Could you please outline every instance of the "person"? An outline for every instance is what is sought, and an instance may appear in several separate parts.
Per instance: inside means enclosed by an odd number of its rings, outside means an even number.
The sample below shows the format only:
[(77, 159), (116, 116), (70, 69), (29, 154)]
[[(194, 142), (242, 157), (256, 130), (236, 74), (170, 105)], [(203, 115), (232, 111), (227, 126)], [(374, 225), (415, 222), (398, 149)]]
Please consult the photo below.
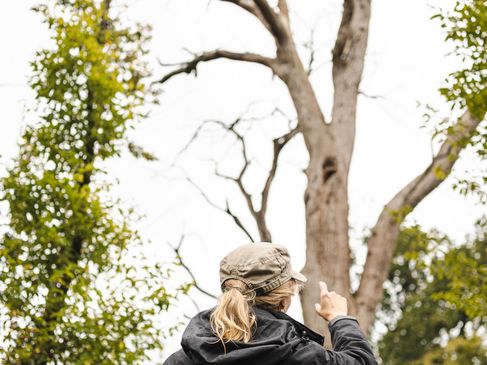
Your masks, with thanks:
[(373, 365), (377, 364), (371, 348), (363, 334), (356, 319), (347, 315), (347, 302), (345, 298), (328, 290), (324, 282), (320, 282), (320, 303), (315, 305), (316, 312), (328, 322), (334, 351), (323, 348), (324, 338), (286, 314), (293, 296), (308, 279), (300, 273), (292, 270), (288, 251), (282, 246), (269, 243), (254, 243), (241, 246), (231, 252), (220, 261), (220, 281), (222, 293), (215, 308), (201, 312), (191, 319), (183, 334), (181, 343), (182, 349), (171, 355), (162, 365), (201, 365), (205, 364), (226, 365), (260, 364), (265, 365)]

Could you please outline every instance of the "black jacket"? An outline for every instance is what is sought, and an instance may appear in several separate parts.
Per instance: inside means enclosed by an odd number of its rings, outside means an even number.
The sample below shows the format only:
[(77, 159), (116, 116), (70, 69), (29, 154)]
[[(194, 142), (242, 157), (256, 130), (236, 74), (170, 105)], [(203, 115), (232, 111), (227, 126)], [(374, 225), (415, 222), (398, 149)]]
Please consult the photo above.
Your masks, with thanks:
[(221, 343), (211, 330), (210, 321), (211, 310), (201, 312), (192, 319), (184, 331), (181, 344), (183, 349), (170, 356), (163, 365), (201, 365), (205, 364), (226, 365), (298, 365), (378, 365), (370, 346), (364, 336), (356, 320), (349, 317), (340, 318), (332, 321), (329, 325), (334, 351), (328, 351), (323, 346), (324, 338), (282, 312), (267, 311), (256, 306), (255, 311), (257, 319), (257, 324), (250, 342), (246, 343), (238, 341), (227, 343), (225, 352)]

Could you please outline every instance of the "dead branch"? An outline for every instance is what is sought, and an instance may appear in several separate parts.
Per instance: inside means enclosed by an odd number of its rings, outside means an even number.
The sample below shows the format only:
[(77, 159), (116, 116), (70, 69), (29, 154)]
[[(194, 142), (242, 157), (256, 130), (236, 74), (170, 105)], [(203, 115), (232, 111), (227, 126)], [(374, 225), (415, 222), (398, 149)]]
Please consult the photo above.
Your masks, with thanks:
[(192, 271), (183, 260), (183, 259), (180, 252), (182, 245), (184, 241), (185, 235), (181, 235), (181, 236), (177, 246), (175, 246), (175, 247), (168, 243), (168, 245), (174, 252), (176, 256), (177, 263), (190, 275), (192, 281), (192, 285), (199, 291), (204, 294), (214, 299), (218, 299), (218, 296), (213, 294), (206, 290), (201, 287), (198, 283), (195, 276)]
[(358, 94), (366, 98), (371, 99), (385, 99), (385, 97), (381, 95), (372, 95), (365, 92), (359, 89)]
[(371, 9), (371, 0), (344, 0), (342, 17), (332, 55), (332, 72), (334, 88), (334, 93), (332, 113), (332, 123), (340, 142), (340, 157), (345, 170), (349, 169), (354, 143), (356, 127), (357, 97), (360, 83), (362, 78), (365, 61), (365, 55), (367, 47)]
[[(213, 124), (232, 134), (240, 145), (243, 162), (243, 164), (236, 177), (223, 174), (218, 170), (218, 166), (215, 162), (215, 175), (236, 184), (247, 205), (248, 209), (258, 228), (260, 240), (265, 241), (272, 241), (271, 234), (266, 224), (265, 215), (267, 211), (269, 193), (278, 168), (278, 162), (280, 154), (285, 145), (299, 132), (298, 128), (294, 126), (295, 120), (287, 116), (285, 112), (278, 108), (274, 108), (271, 112), (263, 116), (255, 117), (245, 117), (246, 111), (229, 124), (219, 120), (212, 119), (203, 121), (198, 127), (184, 147), (179, 152), (176, 158), (189, 149), (190, 146), (197, 140), (205, 126), (209, 124)], [(247, 146), (244, 135), (237, 129), (243, 122), (252, 122), (262, 120), (277, 114), (284, 116), (288, 121), (290, 131), (273, 140), (273, 150), (272, 163), (261, 194), (261, 204), (260, 209), (256, 208), (252, 199), (252, 195), (245, 187), (244, 180), (247, 170), (251, 163), (247, 149)], [(186, 180), (197, 189), (207, 202), (212, 206), (230, 216), (238, 227), (249, 237), (252, 242), (256, 242), (252, 236), (239, 218), (230, 208), (228, 200), (225, 207), (222, 207), (212, 201), (204, 191), (193, 181), (187, 176)]]
[(252, 235), (251, 235), (237, 215), (233, 213), (230, 208), (228, 200), (226, 200), (226, 205), (224, 209), (218, 205), (211, 200), (201, 187), (198, 186), (193, 180), (186, 176), (186, 179), (192, 186), (196, 188), (206, 201), (211, 206), (230, 216), (237, 226), (244, 232), (251, 242), (255, 242), (255, 240)]
[[(286, 25), (283, 22), (284, 14), (279, 14), (275, 12), (266, 0), (254, 0), (254, 2), (257, 6), (261, 13), (264, 18), (269, 25), (272, 33), (276, 39), (278, 44), (283, 44), (288, 40), (289, 36)], [(281, 1), (281, 7), (286, 3)]]
[(278, 7), (280, 12), (289, 23), (289, 11), (288, 7), (287, 2), (286, 0), (279, 0), (278, 3)]
[(285, 145), (298, 133), (298, 129), (296, 128), (290, 131), (282, 136), (274, 139), (273, 142), (273, 157), (271, 167), (268, 174), (264, 187), (261, 194), (262, 198), (261, 208), (260, 211), (263, 216), (265, 216), (267, 209), (268, 203), (268, 199), (271, 186), (276, 174), (278, 166), (278, 162), (280, 154)]
[(190, 61), (177, 64), (172, 64), (180, 67), (170, 72), (153, 83), (164, 83), (173, 77), (180, 74), (185, 73), (189, 74), (193, 72), (197, 76), (197, 67), (200, 62), (206, 62), (217, 59), (221, 59), (221, 58), (233, 60), (248, 62), (260, 64), (268, 67), (275, 73), (277, 61), (278, 60), (254, 53), (241, 53), (224, 50), (213, 50), (215, 51), (204, 52), (198, 55), (195, 55), (194, 59)]
[[(298, 129), (295, 128), (283, 135), (273, 140), (273, 154), (272, 163), (263, 189), (261, 193), (261, 205), (259, 210), (254, 205), (252, 199), (252, 194), (247, 191), (243, 181), (250, 162), (248, 155), (246, 143), (244, 137), (236, 129), (237, 125), (242, 120), (238, 119), (229, 126), (221, 125), (228, 131), (235, 135), (241, 146), (242, 156), (244, 162), (237, 177), (228, 176), (221, 173), (215, 167), (215, 174), (220, 177), (231, 181), (235, 183), (239, 189), (241, 194), (246, 202), (250, 213), (254, 219), (258, 228), (261, 241), (271, 242), (272, 238), (271, 233), (266, 224), (266, 215), (270, 190), (273, 181), (277, 171), (279, 157), (282, 150), (287, 143), (298, 133)], [(283, 112), (276, 108), (272, 113)]]
[(313, 67), (315, 60), (316, 52), (314, 44), (314, 39), (315, 27), (311, 29), (310, 39), (304, 46), (309, 52), (310, 55), (307, 70), (307, 75), (310, 76), (313, 72), (314, 71)]
[(233, 177), (222, 174), (218, 172), (217, 167), (215, 169), (215, 174), (220, 177), (234, 182), (238, 187), (247, 204), (249, 210), (256, 222), (259, 229), (261, 240), (270, 241), (271, 236), (269, 231), (265, 225), (265, 222), (260, 215), (258, 210), (256, 210), (252, 201), (252, 196), (246, 189), (243, 182), (243, 179), (250, 164), (250, 161), (248, 157), (247, 146), (244, 137), (235, 129), (241, 120), (239, 117), (232, 124), (228, 125), (222, 122), (219, 123), (221, 127), (233, 134), (240, 143), (243, 160), (244, 162), (237, 177)]

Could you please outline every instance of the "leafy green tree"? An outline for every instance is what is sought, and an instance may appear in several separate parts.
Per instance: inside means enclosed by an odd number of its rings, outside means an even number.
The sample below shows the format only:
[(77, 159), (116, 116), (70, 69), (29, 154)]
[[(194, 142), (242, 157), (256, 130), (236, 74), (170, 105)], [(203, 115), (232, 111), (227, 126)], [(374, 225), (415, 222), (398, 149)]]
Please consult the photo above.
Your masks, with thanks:
[[(487, 68), (487, 48), (485, 43), (487, 28), (487, 0), (467, 0), (465, 1), (457, 1), (453, 10), (449, 12), (439, 14), (433, 17), (440, 19), (442, 25), (447, 31), (446, 41), (452, 41), (455, 45), (455, 52), (465, 63), (465, 67), (451, 74), (447, 81), (447, 85), (439, 91), (454, 105), (461, 108), (466, 107), (482, 121), (487, 110), (487, 90), (485, 86), (486, 77), (484, 72)], [(483, 147), (487, 147), (484, 143)]]
[(487, 322), (487, 284), (487, 219), (485, 218), (479, 222), (479, 236), (476, 241), (458, 249), (447, 252), (442, 262), (434, 262), (433, 268), (435, 274), (439, 279), (447, 282), (447, 287), (443, 290), (435, 295), (436, 299), (443, 300), (453, 304), (457, 308), (465, 312), (470, 318), (483, 317), (484, 322)]
[(8, 205), (8, 231), (0, 239), (0, 305), (6, 319), (2, 321), (0, 362), (7, 364), (139, 364), (154, 350), (161, 348), (162, 327), (157, 320), (161, 312), (167, 309), (171, 297), (164, 288), (167, 269), (143, 256), (139, 246), (141, 241), (136, 231), (130, 228), (136, 218), (131, 211), (109, 195), (110, 185), (103, 173), (104, 160), (120, 155), (127, 129), (144, 116), (144, 105), (151, 94), (143, 80), (148, 74), (144, 58), (148, 29), (140, 26), (122, 27), (112, 14), (111, 0), (56, 0), (37, 7), (52, 33), (52, 47), (37, 52), (32, 68), (31, 86), (36, 93), (38, 121), (28, 126), (23, 133), (18, 156), (1, 182), (3, 189), (2, 198)]
[(461, 365), (465, 364), (480, 365), (487, 365), (487, 349), (482, 343), (482, 339), (478, 337), (474, 337), (471, 339), (467, 339), (461, 337), (450, 340), (445, 348), (437, 348), (427, 353), (418, 360), (411, 363), (411, 365)]
[[(388, 332), (378, 343), (381, 356), (386, 365), (407, 364), (485, 364), (486, 354), (482, 344), (485, 339), (476, 337), (477, 330), (487, 322), (486, 312), (487, 294), (487, 262), (486, 239), (487, 225), (484, 218), (477, 224), (477, 237), (458, 247), (446, 237), (436, 232), (425, 233), (418, 226), (403, 228), (398, 239), (378, 318), (387, 327)], [(487, 1), (483, 0), (456, 1), (454, 10), (436, 15), (447, 34), (446, 39), (456, 45), (454, 53), (463, 61), (464, 67), (448, 76), (444, 87), (440, 91), (451, 104), (455, 113), (467, 108), (478, 120), (484, 120), (487, 109), (487, 91), (486, 87), (487, 49), (485, 41), (487, 32)], [(477, 129), (466, 138), (459, 138), (444, 152), (449, 158), (462, 148), (467, 147), (475, 152), (481, 165), (487, 163), (487, 131), (485, 123), (481, 123)], [(487, 166), (484, 171), (469, 174), (468, 178), (457, 179), (453, 187), (463, 194), (478, 194), (481, 203), (487, 203)], [(456, 124), (457, 120), (448, 118), (436, 126), (435, 138), (442, 139), (457, 128), (467, 128), (465, 123)], [(447, 177), (444, 169), (434, 168), (436, 178), (443, 179)], [(448, 340), (447, 346), (440, 346), (440, 339)]]
[[(475, 310), (478, 301), (487, 300), (487, 292), (479, 292), (476, 270), (487, 266), (486, 237), (487, 226), (482, 219), (477, 226), (478, 235), (474, 240), (458, 247), (445, 236), (436, 232), (426, 233), (417, 226), (405, 228), (401, 233), (386, 287), (379, 320), (388, 327), (388, 331), (379, 343), (379, 350), (385, 365), (392, 365), (408, 363), (422, 364), (435, 363), (438, 354), (448, 353), (439, 364), (457, 364), (476, 363), (473, 358), (484, 359), (477, 350), (480, 345), (478, 337), (471, 337), (467, 330), (468, 325), (473, 333), (487, 322), (485, 312)], [(454, 295), (458, 286), (462, 287), (462, 292), (475, 293), (468, 297), (472, 302), (466, 301), (460, 304)], [(461, 348), (463, 358), (470, 357), (468, 362), (453, 362)], [(441, 335), (451, 338), (446, 349), (440, 346)], [(470, 279), (464, 276), (467, 272), (474, 277)], [(465, 260), (456, 260), (462, 256)]]
[[(440, 13), (433, 17), (439, 19), (442, 27), (446, 30), (446, 40), (456, 45), (453, 53), (461, 60), (464, 67), (448, 76), (444, 87), (440, 89), (441, 94), (451, 103), (453, 109), (468, 108), (473, 115), (481, 120), (485, 119), (487, 108), (487, 47), (486, 43), (487, 35), (487, 0), (467, 0), (465, 1), (457, 1), (452, 11)], [(484, 122), (476, 130), (470, 139), (458, 139), (456, 149), (467, 145), (474, 151), (479, 160), (481, 168), (477, 171), (470, 171), (467, 178), (458, 178), (453, 187), (463, 194), (476, 194), (483, 204), (487, 204), (487, 126)], [(438, 132), (437, 136), (442, 136), (455, 127), (451, 121), (445, 121), (436, 126)], [(442, 171), (437, 171), (438, 175), (442, 176)]]

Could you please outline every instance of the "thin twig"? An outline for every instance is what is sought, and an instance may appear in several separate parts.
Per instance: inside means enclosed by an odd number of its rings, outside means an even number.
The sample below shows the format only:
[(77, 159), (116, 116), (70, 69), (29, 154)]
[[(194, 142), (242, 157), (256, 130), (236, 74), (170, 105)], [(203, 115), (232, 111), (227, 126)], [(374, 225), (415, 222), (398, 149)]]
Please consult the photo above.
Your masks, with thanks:
[(176, 259), (178, 263), (190, 276), (192, 280), (192, 284), (197, 290), (206, 295), (214, 299), (215, 299), (219, 298), (217, 296), (202, 288), (198, 283), (195, 276), (192, 271), (183, 260), (182, 256), (180, 252), (185, 236), (186, 235), (182, 234), (179, 241), (178, 245), (175, 247), (168, 243), (168, 245), (174, 252), (176, 256)]
[(245, 234), (249, 238), (251, 242), (255, 242), (255, 240), (238, 217), (234, 214), (230, 208), (230, 207), (227, 199), (226, 203), (226, 207), (224, 209), (212, 201), (208, 196), (203, 190), (203, 189), (196, 184), (193, 180), (186, 176), (186, 179), (192, 186), (196, 188), (209, 205), (215, 208), (231, 217), (236, 224)]

